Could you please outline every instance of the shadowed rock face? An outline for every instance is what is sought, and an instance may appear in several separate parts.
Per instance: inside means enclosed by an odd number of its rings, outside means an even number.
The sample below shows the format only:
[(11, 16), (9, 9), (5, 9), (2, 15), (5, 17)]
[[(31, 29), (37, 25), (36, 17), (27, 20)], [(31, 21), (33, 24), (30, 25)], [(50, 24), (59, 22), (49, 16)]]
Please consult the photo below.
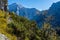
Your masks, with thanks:
[(48, 17), (50, 14), (53, 18), (54, 16), (54, 20), (52, 20), (51, 24), (54, 26), (60, 26), (60, 0), (59, 2), (53, 3), (51, 7), (49, 8), (48, 13)]
[(0, 0), (0, 9), (4, 9), (4, 4), (2, 0)]
[(53, 3), (51, 7), (49, 8), (48, 12), (48, 16), (52, 16), (53, 18), (54, 19), (50, 21), (50, 25), (51, 24), (53, 28), (55, 28), (58, 34), (60, 35), (60, 0), (59, 2)]
[(0, 35), (0, 40), (8, 40), (8, 39), (5, 35), (1, 34)]
[(0, 0), (0, 9), (7, 11), (7, 0)]

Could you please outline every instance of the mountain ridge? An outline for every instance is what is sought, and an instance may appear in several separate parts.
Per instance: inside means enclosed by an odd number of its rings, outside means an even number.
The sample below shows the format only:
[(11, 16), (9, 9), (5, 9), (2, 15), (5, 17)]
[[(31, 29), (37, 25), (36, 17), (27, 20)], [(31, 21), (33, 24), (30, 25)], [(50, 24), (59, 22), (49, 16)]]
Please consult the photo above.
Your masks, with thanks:
[[(45, 19), (51, 17), (52, 17), (53, 17), (51, 21), (51, 18), (50, 19), (50, 23), (54, 26), (59, 25), (58, 24), (60, 25), (59, 21), (60, 22), (59, 20), (60, 20), (59, 18), (60, 16), (60, 14), (58, 13), (60, 9), (60, 0), (59, 2), (53, 3), (50, 8), (46, 11), (47, 10), (41, 11), (40, 11), (34, 8), (24, 8), (26, 7), (19, 9), (18, 14), (19, 12), (19, 16), (22, 16), (28, 18), (30, 20), (34, 20), (38, 23), (37, 24), (41, 25), (39, 24), (43, 25), (41, 24), (46, 21), (47, 22)], [(11, 8), (16, 14), (17, 9), (15, 9), (15, 11)], [(55, 20), (54, 18), (55, 16)], [(57, 13), (57, 11), (58, 11), (58, 12)], [(57, 14), (57, 15), (56, 16), (56, 14)], [(54, 19), (54, 20), (53, 21), (53, 19)], [(57, 20), (58, 20), (58, 21), (57, 22)], [(55, 24), (56, 24), (56, 25), (55, 25)]]

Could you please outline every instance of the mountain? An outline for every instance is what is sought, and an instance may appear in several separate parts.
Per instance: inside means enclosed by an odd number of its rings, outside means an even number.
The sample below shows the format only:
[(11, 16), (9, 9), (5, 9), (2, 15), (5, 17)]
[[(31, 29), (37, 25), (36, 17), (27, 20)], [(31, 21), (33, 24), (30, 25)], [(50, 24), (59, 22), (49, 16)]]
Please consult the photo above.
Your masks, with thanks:
[[(40, 11), (36, 10), (38, 9), (32, 8), (26, 8), (22, 6), (15, 3), (12, 4), (7, 7), (9, 7), (9, 11), (12, 12), (14, 12), (18, 15), (25, 17), (29, 19), (34, 19), (32, 18), (38, 14), (40, 14)], [(13, 7), (14, 7), (14, 8), (13, 9)]]
[[(15, 3), (12, 4), (7, 7), (10, 9), (7, 9), (11, 12), (15, 12), (17, 15), (22, 16), (29, 19), (30, 20), (32, 20), (36, 21), (36, 22), (39, 26), (42, 25), (43, 20), (43, 16), (42, 13), (44, 13), (34, 8), (26, 8), (21, 5), (19, 5)], [(14, 7), (14, 8), (13, 9), (13, 7)]]
[(51, 7), (49, 8), (48, 13), (48, 14), (46, 15), (51, 16), (52, 20), (50, 20), (50, 24), (52, 25), (52, 28), (56, 29), (58, 34), (60, 35), (60, 0), (59, 2), (53, 3)]
[[(49, 22), (52, 26), (54, 28), (56, 28), (56, 26), (60, 26), (60, 18), (59, 20), (60, 16), (60, 0), (59, 2), (53, 3), (51, 7), (47, 10), (40, 11), (34, 8), (26, 8), (21, 5), (19, 5), (15, 3), (12, 4), (8, 6), (9, 8), (10, 13), (11, 12), (15, 12), (17, 15), (22, 16), (29, 19), (29, 20), (33, 20), (36, 21), (36, 22), (38, 26), (43, 26), (41, 25), (45, 22)], [(14, 7), (14, 8), (13, 9), (13, 7)]]
[(55, 20), (52, 20), (51, 24), (53, 24), (55, 26), (60, 26), (60, 0), (59, 2), (53, 3), (51, 7), (49, 8), (48, 13), (48, 17), (49, 15), (55, 18), (52, 18)]
[(19, 5), (15, 3), (13, 3), (13, 4), (8, 6), (8, 8), (10, 12), (14, 12), (18, 15), (20, 15), (16, 12), (19, 11), (20, 8), (25, 8), (21, 5)]

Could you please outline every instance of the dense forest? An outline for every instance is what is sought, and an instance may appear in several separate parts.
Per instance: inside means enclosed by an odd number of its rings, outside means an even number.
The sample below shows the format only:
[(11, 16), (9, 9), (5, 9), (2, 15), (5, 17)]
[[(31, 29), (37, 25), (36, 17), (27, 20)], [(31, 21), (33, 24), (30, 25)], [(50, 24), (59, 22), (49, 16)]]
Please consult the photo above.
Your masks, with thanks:
[(22, 17), (17, 15), (13, 13), (7, 12), (0, 10), (0, 33), (3, 34), (9, 38), (9, 40), (60, 40), (60, 37), (53, 28), (52, 29), (50, 23), (44, 22), (41, 29), (37, 27), (36, 22), (32, 20), (32, 21), (27, 19), (27, 18)]

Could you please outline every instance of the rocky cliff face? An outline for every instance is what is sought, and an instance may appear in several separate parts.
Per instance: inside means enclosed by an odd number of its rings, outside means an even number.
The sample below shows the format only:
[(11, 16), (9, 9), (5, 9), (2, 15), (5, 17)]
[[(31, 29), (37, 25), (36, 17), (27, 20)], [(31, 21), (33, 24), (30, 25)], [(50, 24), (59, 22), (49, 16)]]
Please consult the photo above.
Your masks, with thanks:
[(52, 28), (56, 29), (57, 32), (60, 36), (60, 0), (59, 2), (53, 3), (51, 7), (49, 8), (48, 13), (48, 14), (46, 15), (51, 16), (52, 20), (50, 20), (50, 24), (52, 25)]
[(53, 17), (54, 17), (54, 21), (53, 19), (51, 23), (52, 24), (55, 26), (60, 26), (60, 1), (56, 3), (53, 3), (51, 7), (49, 8), (48, 13), (48, 17), (49, 15)]
[(0, 40), (9, 40), (4, 34), (0, 34)]

